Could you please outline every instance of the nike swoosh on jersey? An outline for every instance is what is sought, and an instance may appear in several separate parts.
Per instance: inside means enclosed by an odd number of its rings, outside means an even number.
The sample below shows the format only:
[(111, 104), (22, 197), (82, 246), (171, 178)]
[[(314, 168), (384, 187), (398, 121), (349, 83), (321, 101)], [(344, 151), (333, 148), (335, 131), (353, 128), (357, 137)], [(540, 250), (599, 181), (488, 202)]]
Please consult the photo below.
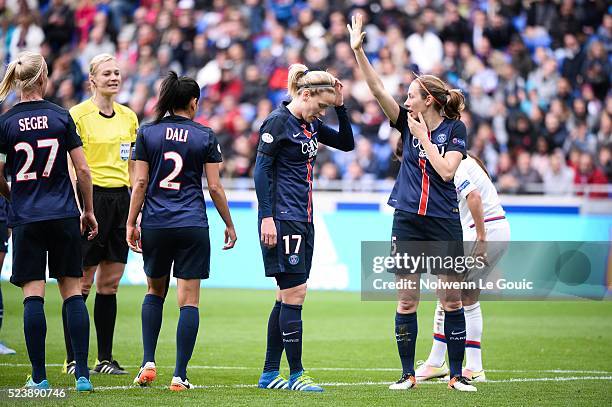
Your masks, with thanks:
[(288, 336), (299, 332), (300, 331), (295, 331), (288, 333), (282, 332), (283, 337), (284, 336)]

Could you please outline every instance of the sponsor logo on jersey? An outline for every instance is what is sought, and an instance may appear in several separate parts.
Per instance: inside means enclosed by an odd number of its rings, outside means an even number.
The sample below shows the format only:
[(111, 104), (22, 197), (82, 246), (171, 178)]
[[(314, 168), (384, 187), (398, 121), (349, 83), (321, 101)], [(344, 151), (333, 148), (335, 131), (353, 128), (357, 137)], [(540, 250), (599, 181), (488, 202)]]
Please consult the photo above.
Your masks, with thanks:
[(294, 254), (288, 257), (290, 258), (288, 259), (289, 263), (290, 264), (294, 266), (298, 264), (299, 262), (299, 256)]
[(312, 158), (316, 156), (317, 155), (318, 147), (318, 143), (317, 139), (311, 139), (307, 141), (300, 141), (301, 145), (301, 149), (302, 153), (308, 155), (308, 158)]
[(266, 143), (272, 143), (274, 139), (272, 135), (269, 133), (263, 133), (261, 137), (262, 141)]
[(468, 180), (466, 180), (456, 189), (457, 191), (457, 193), (459, 193), (467, 187), (470, 183)]
[(437, 143), (444, 143), (446, 142), (447, 138), (446, 134), (442, 133), (436, 136), (436, 139)]
[(456, 137), (452, 139), (452, 143), (456, 145), (461, 145), (459, 146), (465, 147), (465, 141), (463, 139), (457, 138)]

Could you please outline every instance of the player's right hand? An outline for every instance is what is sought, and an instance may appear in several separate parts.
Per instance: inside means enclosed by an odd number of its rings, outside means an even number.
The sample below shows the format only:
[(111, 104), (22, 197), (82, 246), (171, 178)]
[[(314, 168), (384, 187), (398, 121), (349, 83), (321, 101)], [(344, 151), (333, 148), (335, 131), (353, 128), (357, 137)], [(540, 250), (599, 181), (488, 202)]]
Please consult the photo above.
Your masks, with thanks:
[(266, 248), (272, 248), (276, 246), (277, 242), (277, 235), (276, 226), (272, 217), (262, 218), (261, 229), (261, 241)]
[(366, 33), (362, 30), (363, 22), (363, 18), (361, 14), (357, 14), (352, 16), (352, 20), (351, 25), (347, 24), (347, 28), (349, 32), (350, 36), (350, 43), (351, 47), (354, 51), (358, 51), (362, 47), (363, 43)]
[(134, 226), (126, 225), (126, 240), (128, 245), (131, 250), (138, 253), (142, 253), (141, 238), (140, 229), (138, 226)]
[(80, 221), (81, 235), (88, 231), (87, 239), (90, 240), (94, 239), (98, 233), (98, 225), (97, 221), (93, 212), (84, 211), (81, 216)]
[(230, 249), (234, 247), (237, 240), (237, 236), (233, 225), (231, 226), (226, 227), (225, 232), (225, 245), (224, 245), (222, 250), (226, 250)]

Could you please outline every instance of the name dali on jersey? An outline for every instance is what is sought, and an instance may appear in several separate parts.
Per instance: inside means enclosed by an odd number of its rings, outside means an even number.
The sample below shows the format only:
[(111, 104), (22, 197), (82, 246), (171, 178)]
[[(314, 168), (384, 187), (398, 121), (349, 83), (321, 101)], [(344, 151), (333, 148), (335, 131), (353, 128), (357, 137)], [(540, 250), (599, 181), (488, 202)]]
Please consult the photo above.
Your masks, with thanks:
[(187, 142), (188, 134), (188, 130), (186, 129), (166, 128), (166, 137), (165, 135), (166, 140), (176, 141), (183, 142)]

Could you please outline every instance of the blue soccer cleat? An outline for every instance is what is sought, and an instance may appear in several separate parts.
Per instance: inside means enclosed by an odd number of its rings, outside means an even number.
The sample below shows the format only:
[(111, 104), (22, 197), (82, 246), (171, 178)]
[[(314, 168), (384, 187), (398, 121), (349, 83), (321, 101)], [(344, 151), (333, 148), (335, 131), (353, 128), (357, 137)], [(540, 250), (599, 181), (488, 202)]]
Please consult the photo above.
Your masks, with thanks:
[(273, 371), (269, 372), (263, 372), (259, 379), (258, 388), (269, 389), (287, 389), (289, 382), (285, 378), (280, 375), (278, 371)]
[(303, 370), (297, 373), (290, 376), (289, 385), (289, 390), (312, 392), (323, 392), (323, 388), (315, 384), (313, 379), (310, 377), (305, 375)]
[(31, 376), (28, 376), (25, 384), (23, 388), (28, 389), (47, 389), (51, 388), (47, 380), (45, 379), (38, 383), (34, 382)]
[(93, 392), (93, 386), (89, 379), (88, 379), (84, 377), (79, 377), (76, 381), (76, 391), (79, 392)]

